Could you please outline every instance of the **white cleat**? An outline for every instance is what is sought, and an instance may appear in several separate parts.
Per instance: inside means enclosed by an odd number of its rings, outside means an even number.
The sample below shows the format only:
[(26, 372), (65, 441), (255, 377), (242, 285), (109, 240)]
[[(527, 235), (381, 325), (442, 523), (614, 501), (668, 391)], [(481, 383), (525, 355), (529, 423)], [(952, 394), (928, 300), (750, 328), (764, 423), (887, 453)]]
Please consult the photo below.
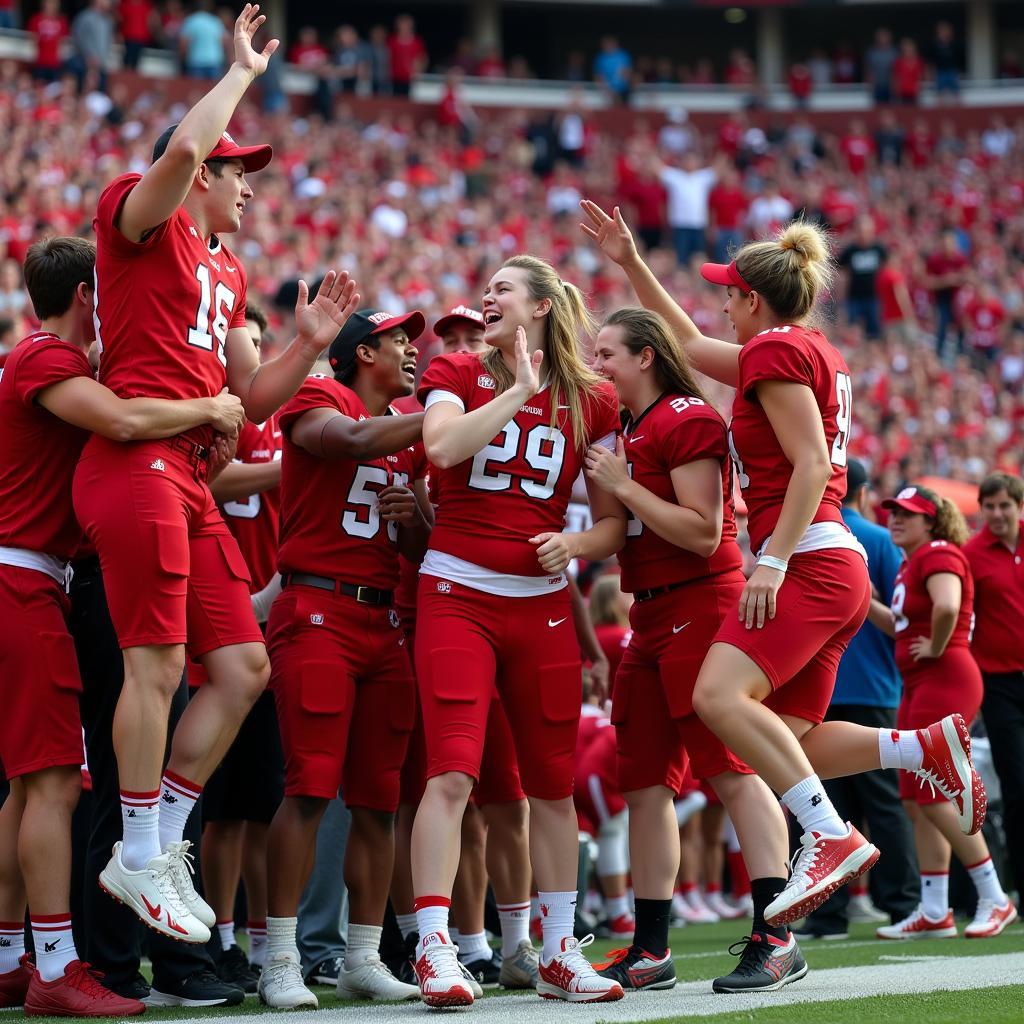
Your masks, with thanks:
[(99, 886), (115, 899), (132, 909), (147, 926), (172, 939), (195, 944), (208, 942), (211, 934), (208, 927), (191, 913), (182, 899), (174, 882), (169, 855), (165, 854), (152, 858), (143, 869), (133, 871), (125, 867), (121, 859), (122, 845), (120, 841), (114, 844), (111, 859), (99, 875)]
[(865, 893), (859, 893), (850, 897), (847, 912), (847, 919), (850, 924), (863, 923), (872, 923), (879, 924), (889, 920), (889, 916), (874, 905), (869, 894)]
[(721, 920), (735, 920), (745, 916), (745, 910), (727, 901), (723, 894), (718, 891), (704, 893), (704, 902), (706, 907)]
[(257, 991), (260, 1002), (274, 1009), (317, 1009), (319, 1004), (316, 995), (305, 986), (299, 957), (296, 952), (288, 951), (268, 956), (259, 979)]
[(943, 919), (933, 920), (924, 914), (923, 907), (919, 905), (908, 917), (894, 924), (877, 928), (875, 938), (889, 940), (906, 940), (956, 937), (958, 933), (951, 909)]
[(363, 999), (389, 1001), (420, 1000), (420, 991), (418, 986), (404, 983), (398, 980), (383, 962), (378, 954), (374, 953), (367, 957), (365, 961), (350, 971), (343, 964), (340, 970), (336, 987), (336, 994), (339, 999)]
[(694, 890), (686, 894), (678, 892), (674, 894), (672, 902), (672, 912), (675, 917), (687, 924), (707, 924), (716, 923), (720, 918), (704, 902), (699, 892)]
[(195, 873), (192, 863), (194, 856), (188, 852), (191, 844), (188, 840), (169, 844), (164, 852), (168, 857), (171, 876), (186, 908), (210, 930), (216, 925), (216, 914), (195, 890), (191, 875)]
[(528, 938), (519, 943), (513, 955), (503, 958), (499, 976), (499, 986), (508, 989), (519, 989), (536, 988), (539, 978), (539, 954)]
[(547, 999), (556, 999), (577, 1003), (608, 1002), (622, 999), (624, 992), (620, 983), (599, 973), (581, 951), (595, 940), (589, 935), (580, 941), (570, 937), (562, 940), (562, 951), (554, 956), (547, 965), (541, 960), (539, 970), (538, 994)]
[(431, 1007), (469, 1006), (474, 1002), (473, 980), (466, 977), (467, 972), (457, 959), (457, 947), (437, 931), (422, 937), (417, 948), (417, 958), (414, 965), (422, 1001)]
[(979, 899), (973, 920), (965, 929), (964, 934), (966, 938), (989, 938), (997, 936), (1009, 925), (1018, 919), (1017, 909), (1007, 896), (1003, 904), (996, 904), (993, 900)]

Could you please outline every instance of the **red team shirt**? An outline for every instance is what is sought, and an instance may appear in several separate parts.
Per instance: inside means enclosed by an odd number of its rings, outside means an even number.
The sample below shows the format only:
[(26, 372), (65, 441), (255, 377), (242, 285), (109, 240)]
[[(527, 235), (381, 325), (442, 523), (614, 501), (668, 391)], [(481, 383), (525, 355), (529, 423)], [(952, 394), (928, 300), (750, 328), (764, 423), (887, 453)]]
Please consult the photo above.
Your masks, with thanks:
[[(96, 279), (100, 282), (96, 296), (97, 332), (102, 345), (100, 381), (122, 398), (143, 396), (173, 400), (216, 396), (226, 385), (226, 361), (224, 346), (229, 328), (245, 327), (246, 275), (241, 263), (215, 236), (207, 243), (187, 212), (181, 207), (139, 243), (128, 240), (114, 224), (128, 195), (141, 179), (139, 174), (126, 174), (115, 179), (102, 193), (93, 224), (97, 238)], [(199, 444), (209, 444), (215, 432), (207, 425), (188, 432)], [(141, 280), (152, 280), (156, 293), (139, 288)], [(186, 327), (181, 326), (182, 312), (194, 311)]]
[(969, 562), (975, 585), (976, 626), (972, 640), (972, 651), (981, 669), (988, 673), (1012, 673), (1024, 670), (1024, 540), (1019, 535), (1015, 551), (1011, 550), (985, 526), (980, 532), (966, 543), (963, 550)]
[[(279, 527), (280, 521), (280, 488), (276, 487), (244, 499), (225, 502), (222, 509), (226, 523), (237, 541), (252, 577), (251, 589), (254, 594), (268, 584), (276, 569)], [(240, 433), (237, 447), (236, 460), (244, 464), (258, 464), (281, 460), (283, 447), (282, 433), (277, 414), (275, 414), (263, 424), (246, 423)]]
[(710, 558), (676, 547), (630, 513), (625, 546), (618, 556), (622, 571), (622, 590), (634, 592), (702, 578), (741, 568), (742, 557), (735, 540), (737, 534), (731, 492), (731, 471), (727, 428), (721, 416), (701, 399), (664, 394), (658, 401), (627, 426), (625, 436), (626, 457), (632, 479), (666, 502), (677, 503), (670, 474), (675, 468), (698, 460), (715, 459), (721, 464), (723, 493), (727, 496), (724, 510), (721, 542)]
[[(540, 532), (562, 532), (572, 487), (582, 468), (582, 453), (588, 444), (607, 438), (618, 430), (617, 400), (611, 383), (600, 383), (585, 406), (585, 444), (577, 445), (567, 411), (559, 409), (558, 430), (551, 431), (551, 391), (545, 387), (524, 404), (501, 432), (474, 457), (448, 469), (436, 469), (432, 475), (440, 495), (437, 520), (431, 534), (430, 549), (483, 566), (500, 574), (543, 577), (534, 548), (527, 540)], [(467, 412), (485, 405), (495, 397), (495, 384), (478, 354), (462, 353), (434, 357), (424, 374), (417, 395), (424, 404), (433, 390), (454, 394)]]
[(72, 377), (93, 377), (92, 367), (81, 350), (50, 333), (36, 333), (23, 340), (9, 355), (0, 379), (0, 546), (26, 549), (70, 561), (83, 535), (73, 512), (71, 491), (74, 470), (89, 433), (60, 420), (34, 401), (43, 389)]
[(937, 540), (922, 545), (902, 564), (895, 581), (891, 605), (895, 617), (897, 666), (904, 675), (915, 673), (919, 674), (936, 665), (936, 659), (927, 659), (921, 662), (914, 661), (909, 645), (917, 638), (931, 636), (932, 601), (926, 586), (928, 578), (939, 573), (952, 573), (962, 581), (962, 598), (957, 622), (946, 649), (968, 648), (971, 636), (974, 604), (974, 584), (967, 558), (958, 546), (943, 540)]
[(811, 523), (827, 521), (842, 524), (841, 502), (846, 490), (846, 450), (852, 418), (852, 393), (850, 373), (844, 359), (818, 329), (795, 326), (782, 326), (759, 333), (741, 348), (739, 356), (739, 379), (733, 406), (730, 442), (739, 482), (747, 507), (752, 552), (758, 553), (778, 521), (792, 473), (791, 466), (756, 395), (755, 385), (763, 381), (779, 381), (803, 384), (812, 389), (821, 414), (833, 472)]
[(369, 419), (372, 415), (355, 392), (330, 377), (310, 376), (278, 415), (285, 442), (282, 471), (280, 545), (277, 564), (281, 572), (309, 572), (390, 591), (398, 585), (397, 524), (386, 522), (380, 518), (377, 493), (388, 485), (409, 485), (415, 471), (411, 448), (393, 455), (356, 462), (345, 459), (316, 458), (290, 440), (290, 430), (300, 417), (311, 410), (329, 407), (355, 420)]

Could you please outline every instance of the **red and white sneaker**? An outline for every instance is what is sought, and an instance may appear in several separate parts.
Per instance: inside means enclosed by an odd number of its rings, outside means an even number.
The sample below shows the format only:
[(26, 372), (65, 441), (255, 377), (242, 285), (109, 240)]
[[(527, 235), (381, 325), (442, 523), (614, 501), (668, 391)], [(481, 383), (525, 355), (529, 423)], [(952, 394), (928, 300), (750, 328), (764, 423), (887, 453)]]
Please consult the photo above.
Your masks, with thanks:
[(998, 935), (1008, 926), (1018, 919), (1018, 914), (1015, 905), (1008, 898), (1004, 904), (998, 905), (990, 900), (979, 900), (973, 920), (965, 929), (964, 936), (968, 938), (989, 938)]
[(635, 931), (635, 920), (632, 915), (627, 913), (618, 916), (610, 921), (608, 925), (609, 937), (616, 939), (632, 939)]
[(474, 995), (460, 968), (456, 946), (438, 932), (432, 932), (422, 937), (417, 948), (417, 958), (414, 966), (422, 1000), (427, 1006), (436, 1007), (470, 1006), (474, 1001)]
[(0, 1009), (23, 1006), (33, 970), (31, 954), (24, 954), (19, 960), (19, 966), (14, 970), (0, 975)]
[(610, 1002), (623, 998), (623, 989), (619, 982), (600, 974), (581, 951), (595, 940), (592, 934), (579, 941), (571, 937), (562, 940), (562, 951), (554, 956), (548, 964), (540, 962), (537, 991), (543, 998), (556, 999), (577, 1003)]
[(51, 982), (44, 981), (38, 971), (33, 969), (24, 1004), (24, 1016), (89, 1017), (119, 1017), (141, 1015), (147, 1007), (141, 1001), (120, 996), (100, 984), (101, 974), (91, 969), (89, 964), (76, 959), (66, 966), (63, 977)]
[(987, 795), (982, 781), (971, 761), (971, 743), (969, 731), (963, 717), (955, 713), (917, 732), (924, 754), (921, 768), (912, 773), (949, 799), (956, 809), (961, 829), (967, 835), (979, 832), (985, 819), (987, 807)]
[(876, 938), (886, 940), (903, 940), (956, 937), (958, 933), (951, 909), (941, 920), (933, 920), (925, 915), (922, 907), (918, 906), (908, 917), (894, 924), (876, 928)]
[(765, 922), (773, 927), (803, 918), (825, 902), (835, 891), (862, 874), (875, 864), (881, 854), (856, 828), (847, 823), (849, 830), (845, 837), (824, 836), (816, 832), (805, 833), (801, 839), (801, 849), (794, 857), (795, 862), (786, 888), (765, 909)]

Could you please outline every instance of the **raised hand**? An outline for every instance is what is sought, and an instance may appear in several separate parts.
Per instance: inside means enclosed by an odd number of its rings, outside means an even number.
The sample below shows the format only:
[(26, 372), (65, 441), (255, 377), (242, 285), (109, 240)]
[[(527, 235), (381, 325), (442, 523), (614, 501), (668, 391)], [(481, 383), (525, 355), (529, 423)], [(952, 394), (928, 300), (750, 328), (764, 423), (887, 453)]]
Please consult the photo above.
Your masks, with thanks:
[(528, 351), (525, 328), (521, 325), (517, 327), (515, 344), (516, 370), (516, 386), (528, 392), (527, 397), (532, 397), (541, 389), (540, 368), (544, 354), (542, 350), (538, 350), (531, 355)]
[(236, 438), (246, 418), (241, 400), (225, 388), (221, 393), (213, 398), (213, 414), (209, 422), (219, 433), (231, 438)]
[(344, 271), (339, 272), (331, 270), (326, 274), (312, 302), (310, 302), (308, 285), (301, 279), (298, 284), (298, 296), (295, 309), (296, 332), (306, 348), (317, 355), (332, 342), (349, 317), (358, 307), (361, 296), (356, 290), (356, 282)]
[(596, 242), (605, 254), (614, 262), (623, 266), (638, 257), (634, 240), (618, 206), (613, 208), (613, 215), (609, 216), (600, 206), (590, 200), (582, 199), (580, 205), (588, 219), (588, 223), (580, 223), (580, 228), (583, 233)]
[(257, 78), (265, 72), (270, 58), (279, 46), (279, 40), (275, 38), (270, 40), (259, 54), (255, 51), (252, 44), (253, 36), (266, 20), (266, 15), (259, 14), (260, 8), (259, 4), (246, 4), (235, 23), (233, 36), (234, 56), (235, 62), (250, 71)]

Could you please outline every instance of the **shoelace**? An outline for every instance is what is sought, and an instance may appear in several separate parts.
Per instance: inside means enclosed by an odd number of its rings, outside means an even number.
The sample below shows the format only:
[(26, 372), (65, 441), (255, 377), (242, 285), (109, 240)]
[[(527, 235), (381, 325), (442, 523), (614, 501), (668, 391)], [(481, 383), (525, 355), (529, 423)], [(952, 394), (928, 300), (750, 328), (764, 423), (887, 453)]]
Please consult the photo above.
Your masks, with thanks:
[(450, 945), (434, 944), (424, 950), (423, 955), (433, 970), (435, 978), (439, 979), (446, 978), (456, 978), (461, 981), (466, 980), (460, 968), (455, 947)]
[(382, 960), (379, 955), (369, 955), (364, 961), (362, 966), (370, 967), (370, 969), (384, 978), (391, 981), (397, 981), (393, 973)]
[(795, 852), (790, 862), (790, 873), (789, 885), (798, 880), (808, 880), (809, 872), (816, 862), (819, 852), (818, 843), (809, 832), (801, 841), (801, 849)]
[(594, 965), (594, 969), (598, 972), (607, 970), (621, 962), (628, 957), (630, 951), (630, 947), (623, 948), (609, 951), (606, 955), (606, 961), (598, 965)]
[(295, 975), (294, 981), (305, 988), (300, 964), (290, 957), (269, 958), (263, 970), (264, 976), (268, 976), (270, 983), (274, 984), (283, 985), (287, 975)]
[(87, 996), (94, 997), (107, 997), (113, 994), (101, 984), (100, 980), (103, 976), (101, 972), (93, 969), (89, 963), (80, 960), (78, 968), (65, 976), (66, 983), (77, 989)]
[(934, 798), (936, 790), (944, 797), (948, 800), (953, 800), (957, 794), (952, 793), (948, 790), (940, 777), (931, 769), (926, 770), (922, 768), (916, 770), (914, 774), (925, 783), (929, 786), (930, 797)]
[(567, 967), (574, 971), (579, 979), (598, 975), (592, 963), (583, 955), (582, 950), (596, 941), (594, 934), (589, 934), (577, 942), (575, 946), (556, 955), (553, 959), (558, 960)]
[(748, 935), (730, 945), (728, 951), (730, 955), (740, 957), (740, 961), (732, 973), (741, 976), (750, 976), (760, 972), (761, 966), (761, 951), (762, 941), (760, 937), (752, 935)]
[(168, 849), (169, 868), (177, 883), (183, 883), (194, 892), (194, 886), (189, 876), (195, 874), (195, 869), (193, 865), (194, 857), (188, 850), (192, 843), (184, 841), (179, 844), (171, 844)]
[(173, 859), (169, 857), (167, 861), (167, 866), (162, 870), (156, 870), (152, 872), (154, 881), (163, 900), (169, 905), (171, 911), (178, 917), (183, 917), (190, 912), (186, 907), (174, 879), (174, 872)]

